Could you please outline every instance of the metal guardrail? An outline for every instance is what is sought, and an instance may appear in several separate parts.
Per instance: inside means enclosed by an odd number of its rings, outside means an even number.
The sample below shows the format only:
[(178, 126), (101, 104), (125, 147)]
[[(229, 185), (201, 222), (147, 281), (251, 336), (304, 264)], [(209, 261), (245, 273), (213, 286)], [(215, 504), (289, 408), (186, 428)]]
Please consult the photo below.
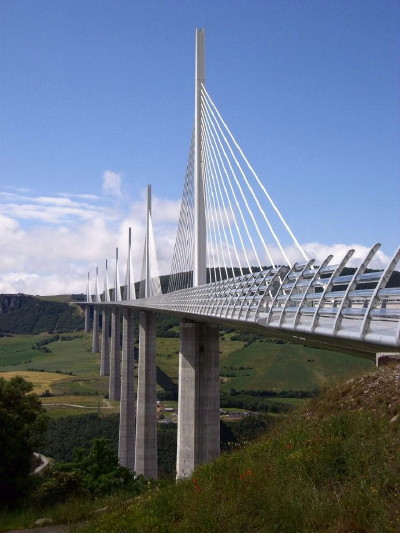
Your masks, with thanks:
[(251, 323), (270, 328), (309, 334), (313, 336), (336, 337), (392, 347), (400, 347), (400, 287), (385, 287), (400, 259), (400, 248), (394, 255), (384, 271), (365, 272), (380, 245), (376, 244), (352, 275), (341, 274), (355, 251), (350, 249), (338, 265), (330, 265), (333, 256), (329, 256), (319, 266), (315, 266), (315, 260), (295, 264), (292, 268), (282, 266), (153, 297), (128, 302), (138, 308), (174, 312), (208, 318), (217, 317), (219, 321)]

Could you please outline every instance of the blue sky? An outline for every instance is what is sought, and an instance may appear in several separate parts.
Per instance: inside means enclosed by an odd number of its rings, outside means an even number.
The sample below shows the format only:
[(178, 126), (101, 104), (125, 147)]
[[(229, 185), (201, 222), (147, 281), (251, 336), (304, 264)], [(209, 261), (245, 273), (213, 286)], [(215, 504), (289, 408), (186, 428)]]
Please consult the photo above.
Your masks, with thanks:
[(3, 244), (0, 262), (0, 292), (56, 293), (84, 290), (84, 273), (114, 254), (115, 246), (125, 247), (127, 226), (132, 225), (139, 255), (144, 219), (143, 197), (146, 184), (151, 182), (158, 212), (153, 214), (159, 239), (160, 271), (167, 272), (188, 152), (193, 118), (194, 88), (194, 28), (206, 28), (206, 87), (267, 188), (302, 243), (313, 245), (313, 250), (343, 249), (357, 244), (361, 249), (382, 241), (384, 256), (391, 256), (399, 243), (400, 199), (400, 5), (399, 1), (257, 0), (149, 1), (97, 0), (1, 0), (0, 5), (0, 236)]

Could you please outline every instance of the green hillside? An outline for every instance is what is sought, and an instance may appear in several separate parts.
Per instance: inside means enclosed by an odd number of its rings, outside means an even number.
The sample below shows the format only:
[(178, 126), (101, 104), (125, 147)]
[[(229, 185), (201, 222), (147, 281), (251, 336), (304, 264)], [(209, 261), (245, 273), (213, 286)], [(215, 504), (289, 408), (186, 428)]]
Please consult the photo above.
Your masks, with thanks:
[(282, 533), (396, 532), (400, 531), (400, 515), (398, 503), (400, 495), (400, 456), (398, 452), (400, 433), (400, 394), (399, 389), (400, 365), (395, 368), (387, 368), (328, 390), (319, 398), (311, 401), (307, 408), (293, 414), (275, 428), (271, 434), (237, 452), (224, 454), (218, 460), (198, 468), (188, 480), (160, 485), (146, 495), (115, 505), (97, 518), (93, 518), (84, 530), (88, 533), (138, 532), (142, 533), (169, 532), (277, 532)]
[(222, 390), (228, 390), (232, 388), (237, 390), (266, 389), (314, 390), (348, 377), (356, 375), (374, 367), (374, 362), (371, 360), (336, 352), (304, 347), (287, 343), (283, 344), (277, 344), (269, 342), (257, 341), (248, 345), (221, 356), (220, 368), (222, 376), (227, 376), (221, 386)]
[(5, 510), (0, 512), (0, 531), (30, 527), (37, 518), (45, 516), (57, 523), (71, 525), (71, 530), (86, 533), (217, 533), (221, 532), (244, 533), (397, 533), (400, 529), (400, 456), (397, 449), (400, 439), (400, 365), (378, 369), (325, 390), (321, 395), (286, 417), (255, 442), (233, 452), (224, 453), (214, 462), (198, 467), (188, 479), (176, 482), (164, 479), (148, 485), (144, 493), (136, 497), (125, 491), (95, 500), (85, 497), (73, 498), (65, 503), (41, 508), (27, 506), (15, 512)]
[(82, 329), (84, 324), (83, 314), (81, 310), (78, 306), (59, 301), (55, 301), (22, 294), (13, 295), (0, 294), (0, 333), (25, 334), (36, 334), (44, 332), (56, 332), (61, 333), (74, 331)]

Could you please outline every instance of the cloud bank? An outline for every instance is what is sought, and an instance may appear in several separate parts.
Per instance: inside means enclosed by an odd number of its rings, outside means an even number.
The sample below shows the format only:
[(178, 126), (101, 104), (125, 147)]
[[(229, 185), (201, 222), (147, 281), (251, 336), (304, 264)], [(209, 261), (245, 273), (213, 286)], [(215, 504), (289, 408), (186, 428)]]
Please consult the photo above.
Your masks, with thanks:
[[(115, 247), (119, 248), (120, 279), (124, 280), (127, 250), (128, 228), (132, 228), (132, 245), (134, 273), (139, 280), (145, 232), (145, 190), (140, 201), (131, 201), (122, 196), (122, 174), (106, 169), (99, 184), (102, 194), (82, 195), (63, 192), (52, 197), (36, 196), (29, 190), (3, 189), (0, 193), (0, 293), (19, 293), (47, 295), (85, 292), (87, 273), (91, 272), (93, 289), (95, 268), (99, 267), (100, 276), (99, 285), (103, 286), (105, 259), (109, 260), (109, 278), (112, 283), (115, 266)], [(180, 206), (180, 200), (164, 199), (153, 196), (153, 222), (160, 274), (166, 274), (170, 270)], [(320, 262), (330, 254), (334, 255), (333, 262), (339, 261), (350, 247), (356, 250), (350, 264), (355, 265), (368, 253), (368, 248), (359, 244), (338, 243), (331, 246), (319, 243), (304, 243), (303, 247), (308, 255)], [(384, 253), (378, 252), (370, 266), (376, 268), (383, 268), (389, 259)], [(286, 246), (285, 251), (290, 260), (294, 262), (300, 259), (298, 251), (292, 246)], [(276, 262), (281, 264), (285, 262), (278, 249), (271, 247)], [(249, 252), (250, 261), (254, 259)]]

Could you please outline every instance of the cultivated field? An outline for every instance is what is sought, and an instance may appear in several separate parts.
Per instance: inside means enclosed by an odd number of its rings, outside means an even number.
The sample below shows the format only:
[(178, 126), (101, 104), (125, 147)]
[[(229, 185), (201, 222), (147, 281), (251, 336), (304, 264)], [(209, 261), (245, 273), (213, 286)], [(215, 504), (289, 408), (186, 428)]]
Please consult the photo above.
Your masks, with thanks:
[(46, 372), (24, 371), (9, 371), (7, 372), (0, 372), (0, 376), (6, 379), (10, 379), (15, 376), (22, 376), (26, 380), (32, 383), (34, 387), (34, 392), (38, 394), (43, 394), (46, 390), (50, 390), (55, 383), (62, 380), (68, 379), (68, 376), (63, 376), (57, 373)]
[[(45, 345), (45, 350), (38, 349), (37, 342), (55, 337), (49, 334), (31, 335), (18, 335), (0, 338), (0, 375), (7, 377), (18, 374), (34, 384), (35, 391), (40, 394), (48, 390), (52, 396), (42, 399), (52, 417), (91, 412), (96, 409), (100, 412), (115, 412), (118, 407), (115, 403), (110, 407), (102, 401), (108, 396), (108, 378), (99, 376), (99, 355), (91, 352), (92, 334), (79, 333), (62, 335), (62, 340), (57, 340)], [(373, 368), (373, 361), (344, 354), (308, 348), (287, 344), (275, 344), (268, 342), (258, 341), (247, 344), (238, 340), (230, 340), (231, 334), (225, 334), (220, 342), (221, 389), (226, 390), (272, 389), (277, 390), (313, 390), (347, 377), (351, 377)], [(158, 338), (156, 346), (158, 387), (170, 390), (176, 390), (178, 380), (179, 338)]]

